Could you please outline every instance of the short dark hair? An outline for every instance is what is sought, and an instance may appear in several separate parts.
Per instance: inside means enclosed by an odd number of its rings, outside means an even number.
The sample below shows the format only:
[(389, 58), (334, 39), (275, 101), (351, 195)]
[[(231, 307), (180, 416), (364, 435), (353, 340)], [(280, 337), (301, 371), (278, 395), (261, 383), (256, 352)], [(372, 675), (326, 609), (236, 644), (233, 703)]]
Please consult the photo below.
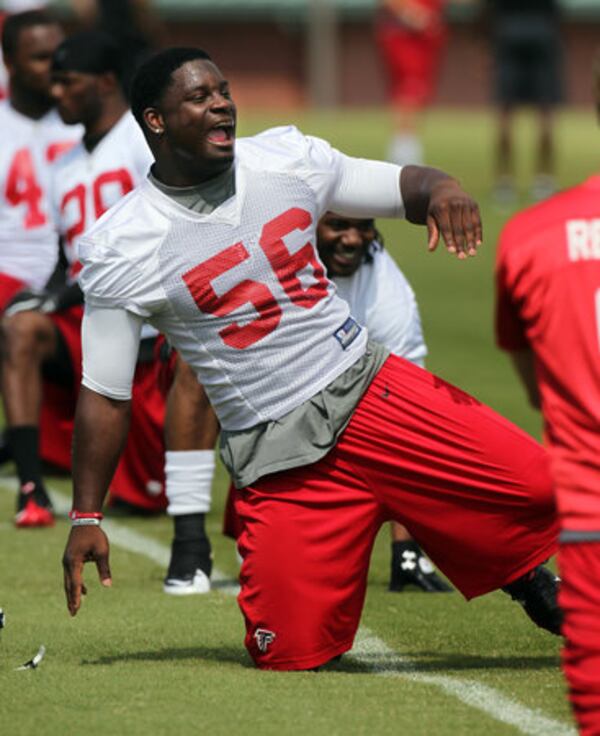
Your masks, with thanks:
[(172, 47), (159, 52), (141, 64), (134, 76), (130, 90), (131, 108), (133, 115), (143, 130), (143, 113), (146, 108), (156, 105), (171, 82), (173, 73), (188, 61), (198, 60), (212, 61), (210, 55), (202, 49), (193, 47)]
[(13, 57), (17, 49), (20, 35), (22, 31), (28, 28), (43, 25), (41, 26), (59, 25), (58, 20), (50, 13), (44, 10), (32, 10), (10, 15), (6, 18), (2, 30), (1, 43), (4, 56), (8, 59)]
[(120, 80), (122, 73), (122, 59), (120, 47), (112, 37), (103, 31), (91, 30), (73, 34), (63, 41), (54, 52), (52, 62), (52, 72), (71, 71), (80, 72), (95, 75), (111, 72)]

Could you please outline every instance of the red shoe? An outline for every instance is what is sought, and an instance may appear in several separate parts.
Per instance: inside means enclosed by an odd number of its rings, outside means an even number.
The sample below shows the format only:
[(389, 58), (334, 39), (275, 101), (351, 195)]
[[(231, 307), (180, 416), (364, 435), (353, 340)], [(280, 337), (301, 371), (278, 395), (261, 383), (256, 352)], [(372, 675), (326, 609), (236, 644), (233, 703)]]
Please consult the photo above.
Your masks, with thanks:
[(51, 509), (37, 504), (33, 498), (29, 498), (26, 502), (25, 506), (15, 515), (15, 525), (19, 528), (50, 527), (54, 525), (54, 516)]

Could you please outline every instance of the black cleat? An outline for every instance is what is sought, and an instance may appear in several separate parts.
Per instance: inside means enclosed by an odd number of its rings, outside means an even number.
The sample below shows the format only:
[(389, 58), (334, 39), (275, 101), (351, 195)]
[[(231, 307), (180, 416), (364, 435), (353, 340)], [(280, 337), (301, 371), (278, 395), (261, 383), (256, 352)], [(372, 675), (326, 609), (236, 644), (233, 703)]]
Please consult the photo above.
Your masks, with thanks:
[(556, 635), (561, 635), (561, 627), (563, 620), (563, 613), (558, 604), (558, 590), (560, 579), (548, 569), (542, 566), (538, 566), (531, 571), (512, 583), (502, 588), (514, 600), (520, 604), (529, 618), (538, 626)]
[(392, 542), (391, 576), (389, 590), (393, 592), (402, 592), (407, 586), (415, 587), (424, 592), (432, 593), (441, 592), (450, 592), (454, 589), (438, 575), (429, 559), (425, 555), (417, 543), (413, 541)]

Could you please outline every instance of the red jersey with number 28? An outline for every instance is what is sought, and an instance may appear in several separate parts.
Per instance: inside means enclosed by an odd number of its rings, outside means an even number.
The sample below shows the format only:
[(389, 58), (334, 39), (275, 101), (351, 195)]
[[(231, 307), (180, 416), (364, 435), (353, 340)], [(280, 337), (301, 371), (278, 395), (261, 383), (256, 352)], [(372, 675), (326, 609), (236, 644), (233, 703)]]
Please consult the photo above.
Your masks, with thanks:
[(497, 259), (497, 338), (499, 346), (510, 351), (531, 347), (535, 355), (537, 380), (541, 396), (547, 443), (551, 451), (563, 528), (582, 531), (600, 530), (600, 176), (595, 176), (585, 182), (519, 214), (509, 221), (501, 234)]

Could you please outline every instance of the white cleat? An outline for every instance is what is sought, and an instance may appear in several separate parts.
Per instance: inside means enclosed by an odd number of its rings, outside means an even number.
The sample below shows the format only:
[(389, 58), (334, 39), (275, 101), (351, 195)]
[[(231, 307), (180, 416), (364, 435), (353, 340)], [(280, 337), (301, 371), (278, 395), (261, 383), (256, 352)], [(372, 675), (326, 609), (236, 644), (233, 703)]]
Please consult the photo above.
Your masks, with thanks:
[(200, 569), (197, 569), (192, 578), (188, 579), (165, 578), (163, 588), (164, 592), (170, 595), (179, 596), (205, 594), (210, 592), (211, 586), (209, 577)]

